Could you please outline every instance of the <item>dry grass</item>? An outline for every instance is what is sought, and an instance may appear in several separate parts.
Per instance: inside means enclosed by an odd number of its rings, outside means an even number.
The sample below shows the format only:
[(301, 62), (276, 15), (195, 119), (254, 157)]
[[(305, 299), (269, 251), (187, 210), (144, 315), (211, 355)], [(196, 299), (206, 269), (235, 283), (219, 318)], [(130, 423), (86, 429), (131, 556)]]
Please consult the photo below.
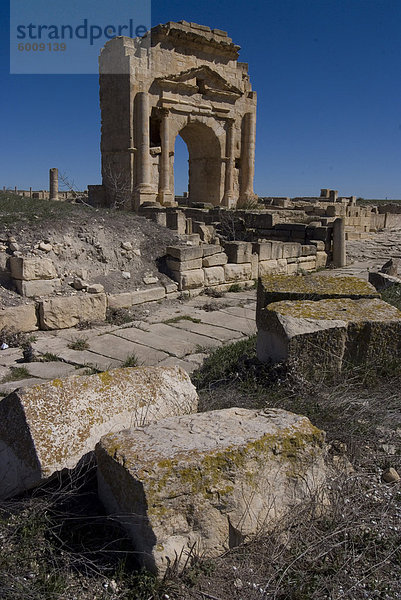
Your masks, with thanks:
[(335, 382), (312, 384), (293, 377), (281, 366), (260, 365), (255, 357), (254, 338), (217, 349), (211, 354), (204, 367), (193, 376), (199, 390), (203, 410), (235, 405), (247, 407), (279, 407), (308, 415), (314, 424), (326, 430), (332, 475), (325, 488), (331, 504), (323, 512), (313, 496), (269, 531), (216, 559), (210, 560), (194, 556), (182, 573), (171, 573), (161, 582), (147, 572), (138, 571), (130, 544), (117, 525), (106, 517), (97, 497), (93, 470), (79, 472), (72, 478), (54, 482), (22, 498), (3, 503), (0, 510), (0, 596), (6, 600), (72, 599), (149, 600), (396, 600), (401, 598), (401, 484), (384, 484), (381, 478), (383, 470), (391, 466), (401, 472), (401, 379), (397, 370), (377, 373), (360, 369), (351, 371)]

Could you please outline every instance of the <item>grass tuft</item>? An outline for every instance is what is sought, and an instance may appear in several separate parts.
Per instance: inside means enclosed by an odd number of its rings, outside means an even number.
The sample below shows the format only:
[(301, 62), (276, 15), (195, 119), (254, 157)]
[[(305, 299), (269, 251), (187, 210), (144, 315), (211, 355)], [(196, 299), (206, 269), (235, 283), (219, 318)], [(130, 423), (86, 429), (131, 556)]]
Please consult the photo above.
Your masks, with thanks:
[(88, 350), (90, 347), (88, 340), (86, 337), (78, 337), (73, 340), (71, 340), (68, 344), (68, 348), (73, 350), (80, 351)]
[(1, 379), (1, 383), (5, 383), (10, 382), (26, 379), (31, 377), (31, 375), (26, 367), (11, 367), (10, 372)]

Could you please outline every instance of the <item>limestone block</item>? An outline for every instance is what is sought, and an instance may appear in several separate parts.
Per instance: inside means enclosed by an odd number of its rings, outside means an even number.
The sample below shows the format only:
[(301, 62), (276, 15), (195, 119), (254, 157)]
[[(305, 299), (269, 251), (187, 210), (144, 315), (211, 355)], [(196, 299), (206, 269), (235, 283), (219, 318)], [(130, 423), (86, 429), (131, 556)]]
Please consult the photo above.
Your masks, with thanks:
[(252, 253), (251, 258), (251, 279), (255, 280), (258, 278), (259, 272), (259, 258), (257, 254), (256, 253)]
[(178, 232), (178, 234), (186, 234), (186, 221), (185, 214), (180, 211), (174, 211), (166, 210), (166, 224), (167, 228), (174, 230)]
[(201, 246), (169, 246), (166, 250), (166, 254), (180, 261), (188, 261), (197, 259), (202, 258), (203, 254), (203, 250)]
[(300, 256), (301, 254), (301, 244), (297, 243), (289, 242), (285, 242), (283, 245), (283, 258), (287, 259), (290, 258), (296, 258)]
[(214, 226), (194, 221), (193, 224), (193, 229), (194, 233), (198, 233), (200, 235), (200, 239), (208, 244), (210, 244), (214, 237), (215, 237), (216, 233)]
[(6, 498), (35, 486), (59, 470), (74, 468), (87, 453), (92, 451), (102, 435), (131, 426), (141, 425), (161, 418), (189, 413), (197, 410), (197, 393), (188, 376), (180, 367), (139, 367), (113, 370), (89, 376), (75, 376), (55, 380), (28, 388), (16, 390), (0, 402), (0, 498)]
[(316, 300), (328, 298), (350, 298), (354, 299), (365, 298), (376, 298), (381, 297), (372, 285), (365, 281), (356, 277), (344, 276), (339, 277), (335, 276), (326, 275), (319, 273), (312, 273), (305, 275), (299, 275), (295, 277), (288, 275), (267, 275), (259, 278), (257, 297), (257, 320), (259, 311), (270, 303), (285, 300)]
[(242, 281), (246, 280), (251, 279), (252, 273), (252, 268), (251, 263), (247, 263), (237, 264), (227, 263), (229, 264), (224, 265), (225, 279), (228, 282)]
[(249, 242), (233, 241), (231, 242), (224, 242), (224, 250), (227, 255), (229, 264), (230, 263), (240, 264), (245, 263), (251, 263), (252, 249), (252, 244)]
[(12, 256), (10, 259), (10, 267), (11, 275), (14, 279), (27, 281), (45, 279), (53, 279), (57, 277), (57, 273), (52, 260), (48, 258), (32, 257), (18, 257)]
[(223, 266), (216, 266), (212, 267), (204, 268), (204, 286), (212, 286), (221, 284), (225, 282), (225, 275)]
[(202, 245), (203, 257), (205, 258), (217, 253), (221, 253), (223, 249), (219, 244), (204, 244), (206, 245)]
[(129, 308), (134, 305), (140, 304), (152, 301), (156, 301), (165, 297), (166, 293), (165, 287), (158, 286), (150, 288), (116, 294), (107, 294), (107, 303), (109, 308), (117, 309), (122, 308)]
[(272, 242), (266, 241), (265, 242), (261, 242), (255, 243), (252, 244), (252, 248), (253, 252), (257, 254), (259, 258), (260, 261), (270, 260), (272, 257)]
[(346, 364), (385, 364), (401, 357), (401, 348), (399, 342), (401, 334), (401, 311), (376, 298), (354, 300), (347, 298), (335, 299), (275, 302), (260, 311), (258, 322), (257, 355), (262, 362), (270, 360), (274, 362), (286, 361), (298, 372), (310, 379), (320, 378), (324, 375), (338, 373)]
[(289, 275), (293, 275), (298, 273), (298, 264), (296, 258), (294, 262), (291, 262), (287, 261), (287, 274)]
[(393, 285), (401, 285), (401, 279), (397, 277), (387, 274), (383, 272), (379, 272), (369, 271), (369, 282), (378, 290), (382, 290), (387, 288)]
[(283, 258), (284, 243), (282, 242), (276, 241), (272, 241), (271, 244), (271, 258), (274, 259), (283, 259), (284, 257)]
[(180, 291), (185, 290), (195, 289), (203, 286), (205, 277), (203, 269), (197, 269), (195, 270), (184, 271), (178, 272), (172, 271), (172, 278), (178, 282), (178, 288)]
[(298, 267), (298, 271), (300, 272), (304, 271), (311, 272), (316, 270), (316, 257), (310, 256), (304, 256), (306, 257), (301, 257), (297, 259)]
[(257, 342), (257, 357), (262, 362), (286, 362), (290, 367), (309, 379), (314, 379), (319, 375), (336, 374), (340, 372), (345, 349), (347, 324), (341, 320), (314, 320), (307, 318), (296, 318), (291, 315), (282, 314), (281, 309), (283, 304), (293, 304), (293, 302), (273, 303), (261, 311), (258, 325)]
[(320, 250), (320, 252), (325, 251), (325, 244), (323, 241), (317, 240), (310, 240), (309, 243), (310, 245), (314, 245), (319, 253)]
[(173, 271), (180, 271), (178, 272), (202, 268), (202, 258), (196, 258), (198, 259), (180, 261), (171, 258), (167, 258), (166, 262), (169, 269)]
[(327, 253), (323, 251), (317, 251), (316, 258), (316, 269), (322, 268), (326, 267), (327, 261)]
[(321, 492), (326, 478), (324, 433), (312, 425), (308, 418), (278, 409), (253, 410), (231, 408), (222, 410), (171, 418), (146, 426), (104, 436), (96, 448), (98, 471), (99, 495), (108, 512), (118, 519), (131, 538), (138, 556), (147, 568), (161, 575), (170, 563), (184, 564), (191, 548), (195, 547), (201, 556), (216, 556), (248, 540), (262, 529), (267, 530), (296, 505), (305, 501), (309, 494)]
[(247, 228), (256, 229), (268, 229), (273, 227), (275, 223), (275, 215), (272, 213), (259, 210), (257, 211), (246, 211), (244, 217)]
[(259, 262), (259, 278), (265, 275), (274, 274), (287, 274), (287, 261), (283, 259), (279, 259), (277, 260), (268, 260)]
[(301, 256), (305, 257), (310, 256), (315, 256), (317, 252), (317, 249), (315, 245), (310, 244), (304, 245), (306, 244), (302, 244), (301, 247)]
[(17, 306), (3, 307), (0, 308), (0, 330), (6, 327), (15, 331), (24, 332), (34, 331), (38, 329), (38, 321), (35, 303), (27, 304)]
[(106, 294), (93, 294), (91, 295), (83, 295), (47, 298), (39, 302), (39, 316), (41, 329), (60, 329), (73, 327), (83, 320), (90, 321), (101, 321), (105, 320), (106, 314)]
[(219, 253), (214, 254), (203, 258), (203, 267), (209, 267), (225, 265), (228, 261), (227, 255), (223, 252), (219, 252)]
[(31, 280), (33, 281), (15, 280), (16, 288), (19, 294), (26, 297), (45, 296), (53, 294), (56, 290), (60, 289), (61, 285), (61, 279), (49, 279), (47, 280)]

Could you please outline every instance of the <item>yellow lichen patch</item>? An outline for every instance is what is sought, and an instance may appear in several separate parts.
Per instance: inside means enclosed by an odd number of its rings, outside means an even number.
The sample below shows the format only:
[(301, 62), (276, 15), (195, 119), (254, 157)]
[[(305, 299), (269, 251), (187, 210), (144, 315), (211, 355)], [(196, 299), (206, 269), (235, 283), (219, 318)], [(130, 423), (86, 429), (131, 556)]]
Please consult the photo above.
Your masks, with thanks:
[(265, 275), (260, 278), (260, 285), (262, 289), (262, 293), (271, 294), (293, 294), (306, 296), (327, 297), (354, 297), (377, 298), (381, 296), (370, 283), (356, 277), (348, 276), (336, 276), (324, 275), (317, 273), (302, 275)]
[(297, 318), (320, 320), (339, 320), (347, 322), (386, 321), (399, 321), (401, 318), (401, 312), (396, 308), (378, 299), (364, 299), (354, 300), (347, 298), (341, 299), (328, 299), (316, 301), (305, 300), (276, 302), (269, 304), (265, 311), (278, 313), (285, 316), (289, 316)]

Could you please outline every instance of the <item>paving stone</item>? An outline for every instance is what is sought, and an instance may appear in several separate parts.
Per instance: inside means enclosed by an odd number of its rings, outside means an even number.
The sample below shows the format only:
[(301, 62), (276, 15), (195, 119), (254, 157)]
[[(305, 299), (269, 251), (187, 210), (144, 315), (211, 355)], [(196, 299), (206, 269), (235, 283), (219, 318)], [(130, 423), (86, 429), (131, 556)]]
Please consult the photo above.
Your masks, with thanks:
[(159, 366), (179, 366), (185, 370), (188, 374), (190, 374), (195, 370), (199, 367), (198, 366), (195, 362), (192, 362), (176, 358), (177, 357), (172, 357), (170, 356), (159, 363)]
[(58, 353), (59, 357), (64, 360), (71, 363), (83, 366), (93, 366), (100, 370), (108, 370), (112, 368), (121, 367), (122, 361), (108, 357), (105, 357), (96, 353), (88, 351), (77, 351), (66, 348)]
[(52, 379), (65, 377), (69, 375), (76, 374), (76, 370), (74, 366), (70, 364), (59, 361), (52, 361), (50, 362), (40, 362), (24, 363), (23, 367), (24, 365), (29, 372), (33, 377), (38, 377), (44, 379)]
[(247, 307), (234, 306), (236, 307), (227, 307), (222, 309), (222, 313), (223, 312), (234, 315), (240, 317), (249, 319), (255, 321), (256, 317), (256, 304), (251, 307), (245, 306)]
[(215, 325), (248, 335), (253, 335), (256, 331), (256, 322), (246, 318), (238, 317), (234, 315), (230, 315), (222, 311), (207, 313), (202, 314), (201, 317), (202, 322), (208, 324)]
[(228, 342), (236, 339), (243, 336), (241, 332), (235, 331), (222, 327), (214, 325), (210, 325), (205, 323), (195, 323), (187, 320), (183, 320), (173, 324), (174, 327), (209, 337), (213, 339), (217, 339), (223, 342)]
[(135, 343), (118, 335), (106, 334), (91, 341), (90, 346), (91, 350), (105, 356), (119, 360), (123, 362), (127, 359), (128, 356), (135, 354), (142, 365), (155, 365), (164, 359), (168, 357), (168, 354), (152, 349), (150, 352), (148, 347)]
[(16, 361), (22, 358), (23, 354), (22, 349), (18, 348), (11, 348), (4, 350), (0, 350), (0, 365), (7, 367), (15, 365)]
[(15, 390), (19, 388), (28, 387), (41, 384), (46, 382), (46, 380), (38, 378), (27, 378), (22, 380), (18, 380), (1, 384), (0, 385), (0, 395), (7, 395)]
[(7, 367), (0, 366), (0, 381), (7, 375), (10, 373), (10, 369)]
[(169, 354), (180, 358), (194, 351), (197, 346), (204, 347), (211, 347), (220, 345), (219, 341), (194, 333), (181, 331), (169, 325), (161, 323), (159, 324), (153, 324), (149, 326), (149, 332), (145, 332), (135, 329), (127, 329), (116, 332), (120, 336), (126, 339), (140, 343), (156, 349), (165, 351)]

